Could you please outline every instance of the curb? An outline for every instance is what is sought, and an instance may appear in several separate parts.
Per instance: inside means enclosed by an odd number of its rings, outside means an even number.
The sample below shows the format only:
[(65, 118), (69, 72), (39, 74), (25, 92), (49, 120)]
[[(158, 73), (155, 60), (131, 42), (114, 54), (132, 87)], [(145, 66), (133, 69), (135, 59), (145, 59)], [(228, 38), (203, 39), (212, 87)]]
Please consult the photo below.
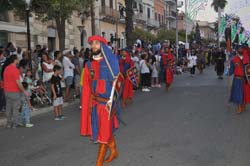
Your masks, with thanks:
[[(43, 114), (53, 111), (53, 106), (50, 106), (48, 107), (43, 108), (37, 110), (39, 111), (32, 111), (31, 113), (31, 117), (33, 117)], [(70, 106), (75, 104), (79, 102), (81, 100), (77, 99), (72, 102), (70, 103), (64, 103), (63, 106), (64, 107)], [(7, 119), (5, 118), (1, 119), (0, 120), (0, 127), (4, 127), (6, 125)]]

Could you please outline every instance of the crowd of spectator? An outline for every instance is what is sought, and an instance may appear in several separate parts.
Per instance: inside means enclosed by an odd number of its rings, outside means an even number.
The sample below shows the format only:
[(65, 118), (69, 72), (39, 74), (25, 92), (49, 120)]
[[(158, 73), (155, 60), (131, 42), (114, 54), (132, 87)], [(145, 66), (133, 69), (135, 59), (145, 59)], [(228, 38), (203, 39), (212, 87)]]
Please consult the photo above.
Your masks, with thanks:
[(45, 46), (37, 45), (34, 51), (26, 51), (19, 47), (15, 47), (11, 42), (5, 47), (0, 47), (0, 54), (0, 112), (6, 112), (7, 120), (7, 128), (15, 128), (19, 125), (27, 127), (33, 127), (33, 125), (30, 121), (30, 111), (35, 109), (32, 107), (37, 105), (41, 106), (48, 105), (54, 105), (55, 116), (55, 120), (63, 120), (61, 109), (63, 102), (70, 102), (76, 98), (80, 98), (80, 81), (81, 71), (85, 62), (90, 56), (90, 49), (81, 49), (80, 51), (75, 48), (72, 50), (67, 49), (63, 51), (58, 51), (50, 52)]

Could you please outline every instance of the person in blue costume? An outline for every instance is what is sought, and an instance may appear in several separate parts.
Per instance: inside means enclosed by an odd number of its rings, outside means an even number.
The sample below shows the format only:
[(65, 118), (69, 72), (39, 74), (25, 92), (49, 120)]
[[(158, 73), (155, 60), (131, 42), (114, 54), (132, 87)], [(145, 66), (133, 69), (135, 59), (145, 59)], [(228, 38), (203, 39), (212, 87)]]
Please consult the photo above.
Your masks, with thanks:
[(231, 90), (230, 102), (234, 103), (238, 105), (237, 113), (239, 114), (243, 112), (244, 110), (244, 87), (243, 89), (245, 79), (244, 76), (244, 72), (243, 57), (243, 53), (242, 48), (238, 48), (236, 52), (236, 54), (231, 60), (230, 65), (229, 76), (234, 75)]
[[(91, 46), (92, 50), (92, 61), (87, 63), (85, 67), (84, 74), (82, 93), (82, 108), (81, 112), (80, 133), (83, 136), (88, 136), (95, 142), (99, 143), (99, 150), (96, 163), (96, 166), (103, 166), (103, 162), (110, 162), (118, 157), (118, 152), (116, 146), (116, 142), (113, 133), (118, 127), (118, 119), (116, 114), (110, 114), (109, 110), (112, 106), (112, 92), (113, 92), (115, 83), (119, 74), (119, 64), (118, 59), (111, 51), (107, 45), (107, 41), (103, 37), (99, 36), (91, 36), (88, 40)], [(109, 157), (105, 159), (106, 154), (109, 148), (110, 151)]]

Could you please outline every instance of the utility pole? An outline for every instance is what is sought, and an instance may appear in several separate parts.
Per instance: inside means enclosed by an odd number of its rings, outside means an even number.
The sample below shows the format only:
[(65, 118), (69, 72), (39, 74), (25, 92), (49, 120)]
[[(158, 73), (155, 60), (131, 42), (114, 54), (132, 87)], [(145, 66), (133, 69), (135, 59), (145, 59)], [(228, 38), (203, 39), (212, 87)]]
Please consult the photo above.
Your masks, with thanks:
[(178, 60), (179, 54), (178, 50), (179, 52), (179, 43), (178, 32), (179, 34), (178, 29), (178, 3), (177, 5), (178, 1), (179, 0), (176, 0), (176, 57)]

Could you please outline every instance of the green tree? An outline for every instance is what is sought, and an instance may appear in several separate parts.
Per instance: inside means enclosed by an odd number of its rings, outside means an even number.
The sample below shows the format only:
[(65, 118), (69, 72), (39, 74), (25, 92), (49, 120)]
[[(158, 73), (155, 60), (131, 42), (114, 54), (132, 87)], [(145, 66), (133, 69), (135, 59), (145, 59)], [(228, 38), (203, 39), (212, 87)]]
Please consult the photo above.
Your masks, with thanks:
[(125, 0), (125, 4), (126, 8), (125, 10), (126, 14), (125, 21), (126, 25), (125, 29), (126, 41), (127, 46), (130, 47), (133, 45), (132, 33), (134, 29), (133, 24), (133, 14), (134, 16), (133, 7), (133, 0)]
[(132, 46), (138, 38), (139, 38), (145, 41), (149, 41), (154, 42), (156, 40), (156, 36), (155, 36), (151, 33), (142, 29), (136, 27), (130, 35), (132, 37), (130, 38)]
[[(169, 30), (164, 28), (164, 29), (159, 30), (158, 34), (157, 35), (157, 40), (163, 42), (161, 41), (168, 40), (173, 44), (176, 42), (176, 31), (174, 30)], [(179, 41), (185, 41), (185, 31), (179, 31), (178, 35)]]
[[(66, 49), (65, 48), (65, 27), (66, 21), (68, 21), (74, 10), (82, 11), (88, 9), (89, 9), (92, 0), (41, 0), (32, 0), (30, 10), (35, 13), (39, 18), (42, 21), (55, 20), (56, 23), (59, 40), (59, 46), (60, 50)], [(20, 15), (24, 15), (26, 4), (24, 0), (9, 0), (7, 5), (9, 9), (14, 10), (16, 14)]]

